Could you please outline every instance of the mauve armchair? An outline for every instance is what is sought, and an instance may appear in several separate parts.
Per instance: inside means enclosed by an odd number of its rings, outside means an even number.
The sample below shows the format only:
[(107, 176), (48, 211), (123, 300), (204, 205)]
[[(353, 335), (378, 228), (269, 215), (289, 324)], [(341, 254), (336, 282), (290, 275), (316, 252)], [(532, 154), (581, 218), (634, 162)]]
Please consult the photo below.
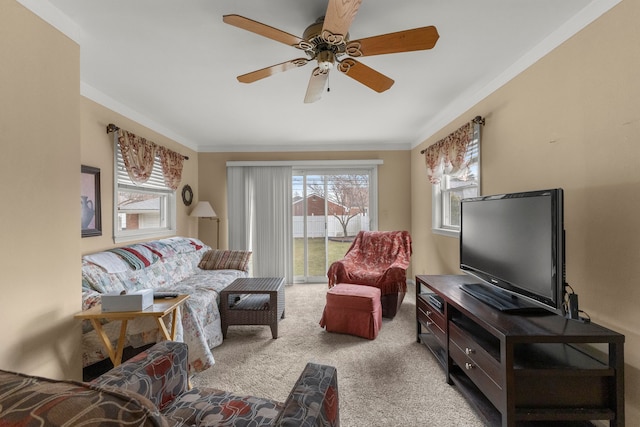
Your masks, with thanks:
[(381, 292), (382, 317), (394, 318), (406, 294), (406, 271), (409, 265), (412, 252), (411, 235), (406, 231), (360, 231), (343, 258), (331, 264), (327, 273), (330, 288), (337, 284), (343, 283), (365, 285), (379, 288)]

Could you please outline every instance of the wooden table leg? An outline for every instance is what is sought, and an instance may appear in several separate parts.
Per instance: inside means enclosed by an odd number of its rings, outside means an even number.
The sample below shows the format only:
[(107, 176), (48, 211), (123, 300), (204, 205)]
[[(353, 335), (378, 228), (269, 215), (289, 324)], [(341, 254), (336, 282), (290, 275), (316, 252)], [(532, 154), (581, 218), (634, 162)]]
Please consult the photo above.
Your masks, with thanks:
[(163, 318), (166, 316), (159, 317), (155, 317), (157, 322), (160, 330), (165, 339), (168, 340), (175, 341), (176, 334), (177, 330), (177, 321), (180, 315), (180, 307), (176, 306), (173, 310), (168, 313), (172, 315), (171, 326), (171, 332), (169, 332), (165, 324)]
[(126, 332), (128, 320), (126, 319), (121, 319), (121, 326), (120, 333), (117, 345), (116, 358), (113, 362), (114, 366), (119, 366), (122, 362), (124, 346), (126, 339)]
[(155, 317), (161, 333), (163, 337), (167, 340), (171, 340), (171, 336), (168, 331), (164, 322), (163, 318), (164, 316), (162, 317)]
[(177, 321), (180, 316), (180, 308), (178, 305), (174, 310), (172, 314), (171, 336), (170, 340), (175, 341), (177, 329)]
[(90, 319), (98, 336), (102, 341), (104, 346), (108, 353), (110, 359), (114, 364), (115, 360), (115, 352), (109, 338), (103, 329), (99, 319)]
[(110, 340), (103, 328), (99, 319), (90, 319), (99, 337), (102, 341), (104, 346), (108, 353), (110, 359), (115, 367), (121, 364), (125, 339), (126, 341), (126, 336), (127, 320), (125, 319), (121, 320), (121, 326), (120, 333), (116, 349), (114, 349)]

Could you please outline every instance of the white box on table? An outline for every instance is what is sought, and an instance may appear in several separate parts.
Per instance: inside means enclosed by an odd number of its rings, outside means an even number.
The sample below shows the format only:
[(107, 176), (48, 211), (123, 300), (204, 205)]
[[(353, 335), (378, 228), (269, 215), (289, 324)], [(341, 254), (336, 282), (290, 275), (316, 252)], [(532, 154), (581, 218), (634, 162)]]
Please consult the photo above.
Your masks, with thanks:
[(141, 311), (153, 305), (153, 289), (145, 289), (143, 290), (135, 291), (124, 294), (118, 294), (114, 293), (110, 294), (105, 294), (101, 296), (102, 311), (105, 312)]

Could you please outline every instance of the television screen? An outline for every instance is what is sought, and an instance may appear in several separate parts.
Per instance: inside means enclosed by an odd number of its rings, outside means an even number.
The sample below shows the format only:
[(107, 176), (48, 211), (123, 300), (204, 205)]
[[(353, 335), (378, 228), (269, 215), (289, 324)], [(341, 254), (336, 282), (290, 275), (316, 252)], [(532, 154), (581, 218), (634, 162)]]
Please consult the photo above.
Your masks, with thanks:
[(461, 203), (460, 263), (462, 270), (477, 277), (490, 286), (468, 287), (466, 291), (485, 293), (485, 299), (495, 300), (493, 305), (505, 311), (541, 308), (563, 314), (564, 290), (564, 242), (563, 219), (563, 189), (554, 189), (465, 199)]

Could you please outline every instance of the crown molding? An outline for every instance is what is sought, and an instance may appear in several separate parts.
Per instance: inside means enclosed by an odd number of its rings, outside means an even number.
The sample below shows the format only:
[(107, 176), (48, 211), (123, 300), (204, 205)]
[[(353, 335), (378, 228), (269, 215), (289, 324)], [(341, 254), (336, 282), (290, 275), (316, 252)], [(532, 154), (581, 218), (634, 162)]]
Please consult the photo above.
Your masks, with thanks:
[(410, 148), (415, 148), (484, 99), (517, 76), (525, 70), (597, 19), (623, 0), (595, 0), (588, 5), (564, 24), (529, 51), (498, 76), (477, 92), (464, 94), (428, 122)]
[(80, 45), (82, 32), (80, 27), (71, 19), (50, 3), (48, 1), (38, 0), (17, 0), (17, 2), (57, 29), (75, 42)]
[(81, 81), (80, 94), (83, 96), (101, 105), (162, 135), (173, 140), (190, 149), (197, 151), (197, 144), (154, 121), (145, 115), (112, 98), (91, 86)]

